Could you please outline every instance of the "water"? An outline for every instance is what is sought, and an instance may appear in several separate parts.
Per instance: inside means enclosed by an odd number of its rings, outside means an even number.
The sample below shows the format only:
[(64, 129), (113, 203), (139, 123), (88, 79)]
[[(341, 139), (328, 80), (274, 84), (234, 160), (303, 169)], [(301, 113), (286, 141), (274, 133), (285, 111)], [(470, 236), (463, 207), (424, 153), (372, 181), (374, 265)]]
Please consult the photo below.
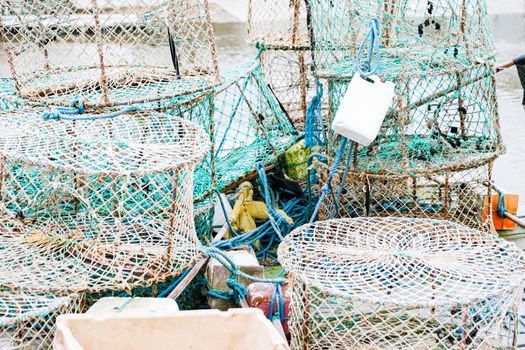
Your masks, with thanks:
[[(520, 213), (525, 215), (525, 167), (525, 111), (521, 104), (523, 93), (515, 67), (498, 74), (497, 81), (498, 97), (502, 136), (505, 143), (507, 152), (496, 161), (494, 172), (495, 182), (508, 191), (520, 194)], [(525, 13), (515, 14), (504, 13), (492, 17), (498, 62), (503, 62), (525, 53)]]

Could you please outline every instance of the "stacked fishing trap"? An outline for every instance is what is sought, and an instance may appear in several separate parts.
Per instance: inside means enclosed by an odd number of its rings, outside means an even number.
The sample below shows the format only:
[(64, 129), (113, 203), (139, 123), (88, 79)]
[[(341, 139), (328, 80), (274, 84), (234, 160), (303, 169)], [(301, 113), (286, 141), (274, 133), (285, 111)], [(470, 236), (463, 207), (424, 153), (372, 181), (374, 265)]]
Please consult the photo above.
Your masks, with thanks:
[(316, 90), (316, 84), (311, 72), (312, 58), (310, 48), (310, 41), (307, 26), (305, 4), (303, 0), (276, 0), (264, 1), (250, 0), (249, 4), (248, 25), (248, 42), (262, 50), (259, 59), (263, 72), (273, 90), (294, 121), (300, 124), (304, 123), (308, 103), (315, 94)]
[(272, 164), (283, 151), (297, 140), (299, 135), (283, 106), (263, 77), (259, 64), (246, 65), (220, 75), (207, 0), (153, 0), (72, 2), (59, 0), (43, 3), (16, 1), (1, 3), (0, 33), (13, 79), (2, 79), (0, 99), (0, 210), (1, 216), (0, 249), (5, 252), (1, 259), (0, 290), (3, 294), (0, 333), (1, 348), (49, 348), (55, 319), (59, 313), (83, 311), (100, 296), (129, 294), (138, 296), (165, 295), (161, 288), (170, 288), (201, 255), (202, 242), (209, 242), (217, 190), (224, 190), (253, 171), (256, 163)]
[[(473, 227), (488, 228), (491, 224), (490, 217), (491, 197), (490, 183), (493, 162), (502, 150), (495, 90), (494, 53), (485, 0), (452, 1), (430, 0), (391, 1), (387, 0), (357, 0), (349, 1), (311, 0), (309, 9), (312, 45), (315, 51), (316, 77), (325, 83), (329, 98), (327, 124), (332, 123), (352, 77), (365, 71), (395, 85), (395, 96), (375, 141), (365, 147), (343, 140), (318, 118), (310, 128), (317, 131), (319, 143), (325, 145), (332, 162), (322, 172), (318, 194), (324, 198), (319, 214), (320, 218), (367, 216), (400, 216), (440, 218), (464, 223)], [(371, 28), (371, 23), (379, 23), (378, 28)]]
[(211, 196), (214, 184), (209, 135), (191, 121), (205, 118), (208, 125), (212, 119), (214, 91), (220, 82), (208, 5), (206, 0), (156, 1), (137, 0), (129, 3), (118, 1), (96, 1), (81, 3), (62, 1), (35, 3), (20, 1), (3, 3), (0, 32), (13, 78), (2, 85), (2, 112), (0, 116), (0, 207), (1, 219), (0, 246), (2, 251), (0, 280), (1, 304), (0, 344), (5, 348), (49, 348), (56, 316), (61, 313), (85, 310), (99, 296), (149, 290), (149, 294), (156, 295), (156, 286), (177, 277), (201, 256), (201, 246), (194, 222), (208, 234), (214, 202)]
[(360, 218), (335, 220), (306, 225), (287, 236), (279, 248), (279, 260), (287, 271), (291, 280), (290, 328), (292, 349), (516, 349), (519, 310), (524, 282), (525, 256), (517, 246), (499, 239), (490, 234), (447, 221), (426, 219), (390, 218)]
[(15, 84), (16, 91), (20, 96), (33, 101), (66, 105), (73, 99), (82, 96), (86, 107), (99, 106), (110, 106), (172, 98), (203, 90), (217, 83), (219, 79), (214, 39), (208, 5), (205, 0), (183, 0), (161, 1), (136, 0), (128, 2), (111, 0), (83, 2), (73, 2), (62, 0), (38, 3), (18, 1), (5, 2), (2, 6), (2, 37)]

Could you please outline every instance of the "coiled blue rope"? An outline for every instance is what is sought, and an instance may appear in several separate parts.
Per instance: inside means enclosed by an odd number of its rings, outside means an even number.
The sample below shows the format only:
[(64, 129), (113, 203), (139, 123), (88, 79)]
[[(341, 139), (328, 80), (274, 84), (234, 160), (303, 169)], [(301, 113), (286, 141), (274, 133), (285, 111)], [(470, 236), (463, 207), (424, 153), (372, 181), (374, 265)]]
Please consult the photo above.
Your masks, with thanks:
[[(372, 18), (369, 23), (369, 30), (358, 50), (355, 62), (355, 70), (364, 78), (377, 73), (380, 65), (380, 21), (376, 18)], [(368, 41), (369, 41), (368, 52), (366, 60), (363, 60), (363, 54)]]
[(139, 111), (144, 109), (140, 107), (135, 105), (126, 106), (120, 110), (111, 113), (103, 114), (96, 114), (82, 115), (85, 111), (83, 99), (79, 98), (76, 98), (71, 102), (69, 107), (58, 106), (53, 108), (51, 111), (42, 113), (43, 120), (61, 120), (80, 121), (93, 120), (110, 119), (114, 118), (126, 113), (134, 111)]
[(261, 162), (256, 163), (256, 170), (258, 174), (260, 183), (263, 189), (263, 194), (266, 206), (268, 211), (270, 223), (281, 240), (285, 237), (284, 236), (280, 229), (279, 224), (284, 223), (289, 225), (286, 219), (279, 214), (275, 209), (272, 202), (270, 194), (269, 187), (265, 171), (265, 165)]
[(237, 281), (240, 277), (250, 281), (261, 283), (284, 284), (289, 282), (283, 278), (276, 278), (270, 279), (253, 277), (241, 271), (232, 259), (225, 252), (213, 247), (203, 247), (203, 252), (206, 257), (215, 259), (230, 272), (230, 276), (225, 283), (232, 289), (229, 291), (224, 291), (212, 290), (207, 293), (210, 296), (219, 298), (226, 301), (233, 300), (238, 302), (246, 297), (247, 293), (247, 288)]

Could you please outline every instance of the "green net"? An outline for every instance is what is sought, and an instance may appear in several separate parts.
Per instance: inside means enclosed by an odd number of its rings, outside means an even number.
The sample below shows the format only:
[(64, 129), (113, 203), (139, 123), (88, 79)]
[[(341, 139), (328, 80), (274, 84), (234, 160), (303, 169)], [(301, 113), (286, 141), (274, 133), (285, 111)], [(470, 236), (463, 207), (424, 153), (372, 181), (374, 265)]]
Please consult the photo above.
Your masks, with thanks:
[(426, 74), (430, 71), (455, 70), (460, 67), (494, 60), (494, 50), (489, 19), (485, 0), (461, 0), (456, 1), (444, 0), (344, 0), (340, 1), (322, 0), (309, 0), (311, 7), (313, 42), (316, 52), (316, 61), (319, 76), (339, 78), (351, 76), (358, 49), (369, 29), (370, 18), (378, 18), (381, 24), (381, 58), (386, 60), (382, 65), (393, 72), (398, 71), (407, 74)]
[[(493, 49), (484, 1), (359, 1), (347, 1), (311, 0), (313, 44), (315, 48), (316, 75), (324, 80), (329, 97), (326, 119), (326, 152), (333, 160), (340, 151), (340, 161), (335, 163), (331, 191), (321, 208), (321, 218), (365, 216), (400, 216), (441, 218), (461, 222), (474, 227), (490, 228), (491, 184), (492, 163), (503, 150), (497, 109)], [(349, 142), (345, 149), (341, 149), (342, 138), (335, 134), (329, 126), (336, 114), (352, 77), (356, 72), (356, 57), (368, 31), (372, 17), (379, 18), (381, 34), (378, 39), (380, 60), (372, 59), (370, 68), (377, 66), (375, 73), (384, 81), (395, 83), (395, 96), (376, 139), (366, 147)], [(325, 167), (320, 186), (329, 180), (329, 169)], [(373, 48), (364, 43), (363, 55)]]
[(274, 163), (281, 154), (299, 138), (299, 134), (286, 112), (282, 107), (263, 76), (261, 68), (258, 64), (252, 64), (248, 66), (242, 66), (228, 73), (224, 78), (224, 83), (217, 89), (213, 121), (214, 129), (213, 151), (216, 157), (215, 161), (217, 169), (217, 183), (220, 190), (253, 171), (257, 162), (268, 164)]

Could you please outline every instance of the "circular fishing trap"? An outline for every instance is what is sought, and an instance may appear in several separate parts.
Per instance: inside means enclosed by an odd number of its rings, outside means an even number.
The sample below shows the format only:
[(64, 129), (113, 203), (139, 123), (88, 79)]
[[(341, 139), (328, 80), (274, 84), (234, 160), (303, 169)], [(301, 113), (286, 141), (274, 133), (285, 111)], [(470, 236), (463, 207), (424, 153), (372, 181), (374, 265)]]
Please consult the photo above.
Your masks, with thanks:
[[(319, 216), (324, 219), (343, 217), (400, 215), (404, 216), (438, 218), (461, 222), (474, 227), (490, 227), (490, 215), (484, 215), (484, 210), (490, 203), (490, 191), (487, 186), (492, 181), (491, 170), (493, 162), (503, 150), (496, 102), (494, 73), (491, 65), (476, 65), (471, 68), (458, 71), (444, 71), (438, 74), (397, 76), (395, 99), (383, 123), (377, 139), (367, 147), (348, 142), (346, 146), (342, 145), (344, 141), (328, 129), (328, 152), (336, 160), (338, 153), (341, 157), (330, 185), (332, 194), (327, 195)], [(335, 79), (328, 82), (329, 103), (328, 124), (334, 117), (348, 86), (348, 81)], [(327, 181), (331, 169), (325, 168), (322, 173), (317, 193)], [(335, 164), (329, 161), (331, 167)]]
[(68, 105), (73, 98), (84, 97), (86, 107), (119, 105), (151, 101), (174, 97), (210, 88), (219, 79), (215, 43), (207, 0), (138, 0), (130, 2), (115, 0), (97, 0), (86, 2), (72, 2), (68, 0), (56, 0), (36, 4), (23, 1), (12, 1), (4, 5), (0, 25), (0, 32), (15, 85), (16, 93), (25, 98), (48, 104)]
[(57, 292), (95, 292), (111, 289), (128, 289), (161, 281), (182, 271), (200, 255), (200, 243), (195, 232), (193, 212), (193, 176), (196, 165), (208, 151), (208, 138), (203, 131), (193, 124), (174, 117), (158, 113), (127, 113), (111, 119), (43, 121), (39, 112), (13, 112), (0, 114), (1, 133), (0, 138), (1, 199), (0, 208), (1, 215), (0, 248), (3, 252), (1, 263), (0, 284), (7, 288)]
[[(501, 153), (501, 139), (496, 99), (494, 72), (491, 65), (476, 65), (471, 68), (458, 71), (443, 71), (438, 74), (401, 76), (396, 77), (396, 92), (394, 101), (382, 125), (378, 137), (367, 147), (358, 147), (355, 155), (356, 159), (354, 168), (363, 171), (377, 173), (423, 173), (444, 167), (464, 168), (491, 160)], [(334, 118), (350, 81), (329, 80), (330, 105), (329, 122)], [(330, 134), (329, 138), (335, 151), (335, 136)]]
[(290, 276), (292, 293), (289, 324), (292, 336), (291, 349), (502, 349), (501, 342), (506, 344), (505, 335), (516, 336), (514, 325), (505, 321), (509, 318), (516, 319), (523, 289), (525, 266), (525, 258), (522, 251), (514, 245), (482, 232), (446, 221), (394, 218), (366, 219), (361, 218), (329, 221), (306, 225), (287, 236), (279, 248), (279, 260)]
[(492, 194), (494, 193), (487, 184), (491, 184), (493, 161), (477, 167), (463, 170), (453, 169), (445, 169), (416, 176), (407, 174), (403, 175), (389, 175), (362, 173), (356, 172), (340, 173), (333, 179), (331, 193), (327, 195), (320, 208), (319, 219), (363, 217), (381, 217), (398, 216), (443, 219), (461, 223), (470, 227), (489, 231), (492, 227)]
[(6, 350), (15, 350), (48, 349), (52, 348), (52, 342), (54, 337), (56, 317), (61, 314), (80, 312), (79, 298), (75, 297), (60, 297), (49, 295), (41, 295), (13, 294), (3, 290), (0, 294), (0, 348)]
[(370, 18), (378, 18), (381, 24), (381, 60), (389, 61), (383, 65), (408, 73), (416, 71), (434, 71), (494, 60), (494, 51), (490, 23), (485, 0), (408, 0), (404, 1), (390, 0), (344, 0), (340, 1), (324, 0), (309, 0), (311, 7), (312, 38), (316, 52), (317, 74), (322, 77), (346, 77), (351, 76), (358, 50), (369, 29)]
[(252, 44), (256, 44), (271, 48), (292, 47), (309, 47), (310, 43), (307, 26), (306, 17), (306, 9), (303, 0), (267, 0), (263, 1), (253, 0), (249, 0), (248, 27), (248, 41)]

